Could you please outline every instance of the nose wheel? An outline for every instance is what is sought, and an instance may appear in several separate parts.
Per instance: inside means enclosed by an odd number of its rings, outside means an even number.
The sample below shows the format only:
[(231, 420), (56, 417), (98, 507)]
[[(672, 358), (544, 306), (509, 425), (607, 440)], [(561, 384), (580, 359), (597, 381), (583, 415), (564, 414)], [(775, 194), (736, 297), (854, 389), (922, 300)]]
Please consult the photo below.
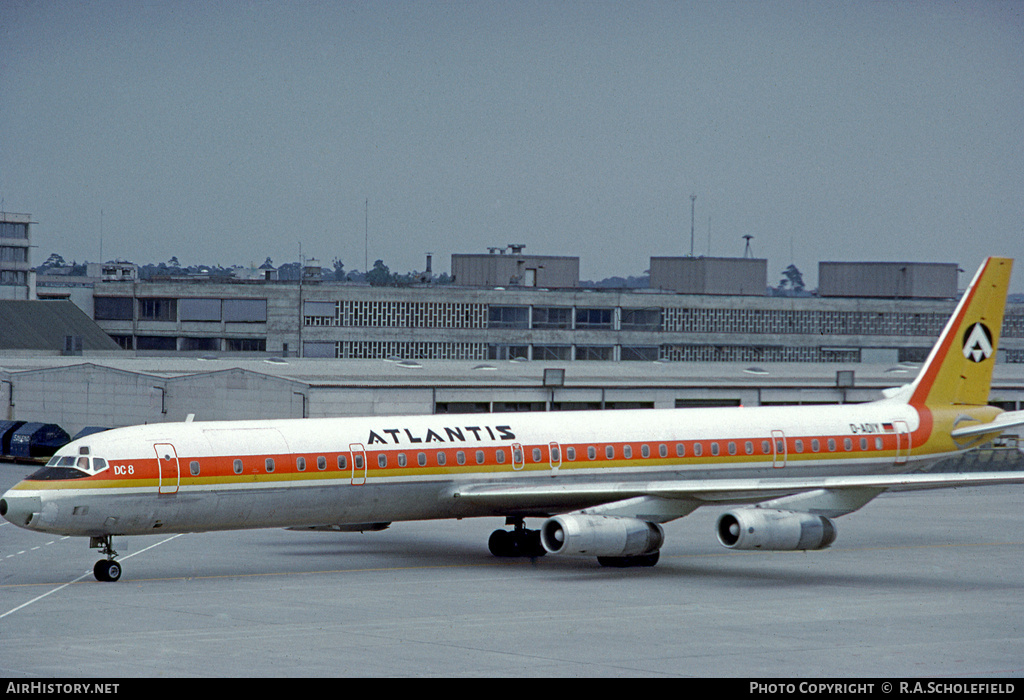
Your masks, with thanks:
[(119, 580), (122, 572), (121, 565), (114, 560), (117, 554), (112, 547), (112, 536), (108, 535), (101, 537), (94, 537), (90, 538), (90, 547), (97, 549), (108, 558), (96, 562), (93, 569), (94, 576), (98, 581), (105, 582), (111, 582)]

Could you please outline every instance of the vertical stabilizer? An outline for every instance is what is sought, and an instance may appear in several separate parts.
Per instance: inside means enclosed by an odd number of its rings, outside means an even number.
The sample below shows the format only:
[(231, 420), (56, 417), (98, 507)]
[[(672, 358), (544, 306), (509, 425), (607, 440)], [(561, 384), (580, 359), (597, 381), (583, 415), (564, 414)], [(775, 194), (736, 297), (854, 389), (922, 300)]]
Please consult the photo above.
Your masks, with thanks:
[(939, 406), (944, 405), (987, 405), (992, 375), (1003, 317), (1012, 264), (1012, 259), (991, 257), (983, 263), (946, 326), (913, 384), (909, 403), (913, 405)]

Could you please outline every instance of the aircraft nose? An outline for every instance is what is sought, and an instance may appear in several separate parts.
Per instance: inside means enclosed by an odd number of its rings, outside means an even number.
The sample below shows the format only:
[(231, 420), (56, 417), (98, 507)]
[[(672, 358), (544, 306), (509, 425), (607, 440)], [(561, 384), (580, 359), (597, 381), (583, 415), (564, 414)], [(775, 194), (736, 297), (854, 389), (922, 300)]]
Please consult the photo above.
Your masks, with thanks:
[(22, 496), (12, 491), (7, 491), (0, 500), (0, 515), (13, 524), (22, 527), (31, 527), (32, 523), (37, 520), (41, 511), (41, 501), (39, 497)]

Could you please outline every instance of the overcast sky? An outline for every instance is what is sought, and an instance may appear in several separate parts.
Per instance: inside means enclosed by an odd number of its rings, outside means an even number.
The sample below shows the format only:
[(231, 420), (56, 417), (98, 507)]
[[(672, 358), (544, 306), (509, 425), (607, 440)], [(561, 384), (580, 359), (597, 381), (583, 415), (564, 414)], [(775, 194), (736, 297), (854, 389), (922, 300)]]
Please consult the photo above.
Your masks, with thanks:
[(524, 242), (528, 253), (580, 256), (583, 279), (643, 274), (651, 256), (689, 254), (691, 242), (691, 194), (695, 196), (695, 254), (740, 257), (748, 234), (755, 256), (767, 258), (770, 283), (793, 261), (813, 286), (822, 259), (959, 262), (962, 287), (986, 254), (1019, 258), (1011, 289), (1024, 292), (1024, 2), (411, 2), (2, 1), (0, 9), (0, 194), (3, 210), (33, 214), (36, 265), (53, 252), (83, 262), (105, 259), (225, 264), (298, 261), (300, 253), (326, 264), (338, 256), (350, 271), (381, 257), (395, 271), (422, 270), (427, 251), (434, 252), (434, 271), (448, 270), (451, 252), (485, 252), (487, 247)]

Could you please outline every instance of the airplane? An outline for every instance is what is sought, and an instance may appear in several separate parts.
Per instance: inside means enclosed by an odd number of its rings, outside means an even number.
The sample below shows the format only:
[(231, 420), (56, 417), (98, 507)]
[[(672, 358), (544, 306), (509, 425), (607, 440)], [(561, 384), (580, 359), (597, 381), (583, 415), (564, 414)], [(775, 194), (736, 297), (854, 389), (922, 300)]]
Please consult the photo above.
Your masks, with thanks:
[[(491, 534), (487, 545), (494, 556), (586, 555), (610, 567), (655, 566), (665, 537), (663, 525), (708, 504), (729, 507), (716, 521), (717, 539), (735, 550), (810, 550), (828, 548), (837, 537), (835, 519), (857, 510), (885, 491), (1024, 482), (1023, 471), (961, 474), (922, 472), (932, 463), (980, 445), (1024, 421), (1024, 411), (1004, 412), (987, 404), (1013, 260), (992, 257), (982, 264), (914, 381), (865, 404), (513, 414), (446, 415), (227, 421), (186, 421), (119, 428), (81, 438), (61, 448), (45, 466), (8, 490), (0, 500), (0, 514), (14, 525), (41, 532), (84, 537), (104, 556), (93, 568), (97, 581), (117, 581), (123, 572), (113, 547), (113, 537), (273, 527), (318, 531), (374, 531), (396, 521), (504, 516), (506, 527)], [(526, 529), (525, 518), (542, 518), (539, 529)]]

